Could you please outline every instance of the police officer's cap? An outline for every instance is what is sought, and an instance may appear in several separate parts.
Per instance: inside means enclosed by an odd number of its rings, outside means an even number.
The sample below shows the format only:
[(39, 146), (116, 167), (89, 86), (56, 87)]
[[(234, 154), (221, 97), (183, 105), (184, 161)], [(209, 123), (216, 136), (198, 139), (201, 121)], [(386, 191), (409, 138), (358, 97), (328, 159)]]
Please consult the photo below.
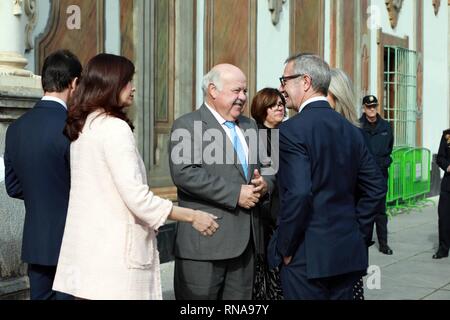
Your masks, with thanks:
[(368, 106), (373, 105), (378, 105), (378, 101), (376, 97), (377, 96), (372, 95), (368, 95), (364, 97), (362, 103), (363, 101), (363, 104)]

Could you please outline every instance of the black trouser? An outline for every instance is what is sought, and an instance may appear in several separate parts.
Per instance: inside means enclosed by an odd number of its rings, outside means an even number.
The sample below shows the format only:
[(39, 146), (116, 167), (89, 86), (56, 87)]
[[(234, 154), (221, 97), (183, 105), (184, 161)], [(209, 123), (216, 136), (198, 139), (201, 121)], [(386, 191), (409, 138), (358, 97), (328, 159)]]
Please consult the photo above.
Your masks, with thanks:
[(373, 232), (373, 228), (374, 228), (376, 224), (376, 230), (378, 241), (380, 246), (384, 246), (388, 244), (388, 239), (387, 235), (388, 233), (387, 229), (388, 217), (386, 214), (386, 207), (385, 203), (386, 201), (386, 197), (384, 197), (383, 202), (379, 207), (377, 211), (378, 211), (376, 215), (374, 224), (372, 227), (369, 239), (372, 239)]
[(450, 192), (441, 191), (440, 196), (438, 207), (438, 213), (439, 221), (438, 219), (439, 235), (439, 250), (444, 253), (448, 253), (450, 246)]
[(383, 212), (378, 213), (375, 219), (376, 230), (378, 241), (380, 246), (384, 246), (387, 245), (388, 241), (387, 234), (387, 228), (388, 218), (385, 211)]
[(56, 272), (56, 266), (47, 266), (32, 264), (28, 264), (28, 274), (30, 285), (30, 300), (71, 300), (74, 298), (69, 295), (64, 293), (58, 292), (52, 290), (53, 283)]

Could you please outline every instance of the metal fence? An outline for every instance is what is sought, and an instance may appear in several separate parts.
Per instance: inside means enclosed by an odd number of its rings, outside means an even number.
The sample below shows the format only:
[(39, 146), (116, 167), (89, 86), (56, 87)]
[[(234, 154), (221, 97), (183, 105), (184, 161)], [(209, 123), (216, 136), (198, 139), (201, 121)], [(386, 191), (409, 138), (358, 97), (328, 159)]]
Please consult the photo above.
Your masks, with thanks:
[(402, 210), (409, 208), (416, 208), (424, 205), (428, 202), (424, 200), (430, 191), (431, 183), (431, 151), (425, 148), (402, 147), (398, 147), (393, 150), (392, 157), (393, 161), (389, 169), (388, 188), (388, 192), (386, 197), (388, 212), (389, 216), (395, 214)]

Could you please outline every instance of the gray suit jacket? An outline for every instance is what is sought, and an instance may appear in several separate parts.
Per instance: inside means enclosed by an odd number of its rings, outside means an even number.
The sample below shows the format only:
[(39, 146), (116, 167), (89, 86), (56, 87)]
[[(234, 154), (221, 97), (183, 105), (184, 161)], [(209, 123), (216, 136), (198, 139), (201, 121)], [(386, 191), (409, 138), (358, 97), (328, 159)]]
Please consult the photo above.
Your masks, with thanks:
[[(238, 158), (231, 143), (222, 127), (204, 104), (198, 110), (183, 116), (176, 120), (172, 128), (170, 147), (170, 167), (172, 179), (178, 190), (179, 206), (206, 211), (217, 216), (219, 228), (213, 236), (207, 237), (203, 236), (188, 223), (178, 223), (175, 244), (175, 257), (194, 260), (218, 260), (234, 258), (240, 256), (246, 248), (250, 240), (251, 228), (255, 231), (259, 226), (258, 208), (247, 210), (238, 206), (239, 195), (242, 185), (250, 183), (254, 170), (260, 168), (258, 161), (249, 161), (249, 175), (246, 179), (241, 165), (233, 160)], [(242, 116), (239, 119), (239, 127), (245, 131), (251, 132), (257, 137), (257, 126), (253, 119)], [(247, 144), (249, 148), (249, 159), (257, 159), (258, 150), (257, 143), (249, 143), (249, 139), (246, 134)], [(273, 177), (266, 179), (269, 186), (269, 190), (273, 190)]]

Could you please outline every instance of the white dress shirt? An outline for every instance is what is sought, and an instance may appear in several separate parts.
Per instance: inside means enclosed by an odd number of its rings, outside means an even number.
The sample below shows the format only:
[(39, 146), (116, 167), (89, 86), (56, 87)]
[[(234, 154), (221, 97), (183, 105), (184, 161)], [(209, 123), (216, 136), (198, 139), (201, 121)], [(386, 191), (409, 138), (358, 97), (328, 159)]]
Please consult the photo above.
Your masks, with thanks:
[[(215, 118), (222, 127), (226, 133), (233, 145), (233, 143), (231, 137), (231, 132), (229, 128), (225, 125), (226, 120), (215, 110), (211, 107), (205, 102), (206, 107), (209, 109)], [(248, 162), (248, 146), (243, 133), (241, 129), (237, 123), (236, 126), (236, 132), (240, 140), (242, 146), (244, 150), (245, 156), (247, 160), (247, 164)]]

